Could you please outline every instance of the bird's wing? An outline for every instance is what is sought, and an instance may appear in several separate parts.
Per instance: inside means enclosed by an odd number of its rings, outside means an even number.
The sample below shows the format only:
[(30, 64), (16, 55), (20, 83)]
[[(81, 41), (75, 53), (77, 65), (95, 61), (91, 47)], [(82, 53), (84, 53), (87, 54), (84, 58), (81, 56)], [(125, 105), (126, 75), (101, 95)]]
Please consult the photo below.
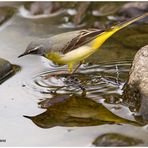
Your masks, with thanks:
[(67, 44), (65, 45), (67, 46), (63, 46), (65, 47), (61, 50), (63, 54), (69, 53), (68, 52), (73, 50), (81, 46), (82, 46), (92, 40), (97, 36), (103, 32), (104, 32), (104, 30), (94, 29), (89, 29), (85, 30), (80, 31), (80, 33), (75, 37)]

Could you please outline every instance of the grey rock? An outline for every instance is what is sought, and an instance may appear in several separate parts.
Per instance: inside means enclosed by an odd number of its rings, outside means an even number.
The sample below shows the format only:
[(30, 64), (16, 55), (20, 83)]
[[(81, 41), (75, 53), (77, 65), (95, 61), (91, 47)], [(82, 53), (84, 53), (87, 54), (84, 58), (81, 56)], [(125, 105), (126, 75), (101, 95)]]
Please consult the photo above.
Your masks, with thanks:
[(88, 9), (91, 3), (89, 2), (81, 2), (78, 7), (78, 9), (76, 14), (73, 19), (73, 21), (75, 25), (79, 25), (83, 20), (85, 16), (86, 12)]
[(0, 58), (0, 83), (2, 83), (6, 78), (7, 77), (14, 72), (12, 64), (8, 61), (4, 59)]
[(124, 10), (125, 9), (133, 7), (141, 10), (146, 10), (148, 7), (148, 2), (130, 2), (128, 3), (127, 3), (124, 5), (123, 6)]
[(60, 3), (56, 2), (34, 2), (30, 4), (30, 6), (29, 10), (32, 15), (46, 14), (50, 14), (60, 9)]
[(132, 110), (138, 112), (142, 118), (143, 121), (147, 123), (148, 121), (148, 45), (146, 45), (137, 52), (133, 61), (132, 65), (128, 82), (125, 84), (123, 93), (122, 98), (128, 103), (129, 107), (135, 108), (135, 110)]
[(123, 5), (124, 6), (120, 9), (119, 13), (121, 13), (127, 16), (128, 17), (134, 17), (138, 15), (142, 15), (143, 13), (148, 11), (148, 2), (144, 1), (146, 2), (142, 2), (138, 1), (140, 2), (129, 2)]
[(132, 146), (137, 145), (143, 142), (142, 141), (142, 140), (137, 139), (123, 135), (115, 133), (107, 133), (105, 134), (100, 136), (96, 138), (94, 142), (92, 143), (96, 146), (111, 146), (109, 147), (114, 146)]
[(13, 7), (3, 7), (5, 6), (1, 7), (0, 5), (0, 24), (2, 24), (6, 21), (12, 17), (15, 11), (15, 8)]
[(131, 70), (129, 79), (128, 83), (132, 85), (136, 83), (137, 83), (140, 85), (138, 86), (141, 93), (146, 95), (147, 97), (148, 95), (148, 45), (146, 45), (137, 52), (133, 61)]

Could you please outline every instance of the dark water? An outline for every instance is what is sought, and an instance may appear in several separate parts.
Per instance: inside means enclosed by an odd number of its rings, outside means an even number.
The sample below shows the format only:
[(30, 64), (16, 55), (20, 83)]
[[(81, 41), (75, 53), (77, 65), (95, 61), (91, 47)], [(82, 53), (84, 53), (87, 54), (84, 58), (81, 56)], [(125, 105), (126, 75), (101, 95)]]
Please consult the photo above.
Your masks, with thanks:
[[(128, 45), (124, 45), (122, 39), (118, 39), (119, 33), (123, 38), (127, 33), (132, 32), (131, 40), (135, 40), (133, 32), (137, 26), (135, 25), (127, 28), (127, 31), (121, 31), (115, 35), (104, 44), (98, 52), (91, 56), (80, 68), (74, 75), (62, 74), (55, 76), (53, 74), (60, 71), (64, 71), (68, 68), (65, 66), (56, 66), (45, 58), (34, 56), (27, 56), (20, 59), (17, 58), (25, 49), (29, 42), (35, 38), (46, 37), (66, 31), (76, 29), (63, 21), (66, 16), (61, 12), (59, 12), (50, 17), (46, 16), (34, 19), (25, 12), (23, 7), (19, 4), (17, 7), (22, 12), (16, 12), (14, 16), (1, 26), (0, 31), (0, 42), (1, 48), (0, 53), (1, 57), (7, 59), (12, 63), (21, 66), (22, 69), (0, 86), (1, 101), (0, 106), (0, 139), (6, 139), (7, 143), (0, 143), (1, 146), (91, 146), (96, 137), (105, 133), (113, 132), (131, 136), (142, 140), (144, 142), (140, 145), (147, 145), (147, 126), (143, 127), (136, 122), (132, 113), (126, 106), (122, 105), (122, 100), (120, 96), (122, 93), (122, 88), (127, 79), (132, 60), (137, 48), (133, 46), (130, 49)], [(140, 31), (136, 30), (134, 34), (146, 34), (142, 29), (142, 27), (145, 31), (146, 25), (139, 24)], [(77, 27), (86, 28), (85, 23)], [(51, 74), (49, 78), (45, 78)], [(23, 117), (24, 115), (28, 118)]]

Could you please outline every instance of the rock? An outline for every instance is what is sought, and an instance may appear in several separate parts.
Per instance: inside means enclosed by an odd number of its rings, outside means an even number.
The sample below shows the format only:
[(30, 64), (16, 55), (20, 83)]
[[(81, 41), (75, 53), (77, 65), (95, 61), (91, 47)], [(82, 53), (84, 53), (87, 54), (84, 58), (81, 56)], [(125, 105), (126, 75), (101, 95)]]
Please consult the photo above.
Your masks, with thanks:
[(78, 13), (74, 16), (73, 21), (75, 25), (79, 25), (82, 21), (84, 18), (86, 14), (86, 12), (89, 7), (91, 3), (89, 2), (81, 2), (79, 5), (77, 12)]
[(61, 94), (55, 94), (53, 97), (45, 100), (40, 103), (40, 107), (48, 109), (46, 111), (38, 115), (32, 117), (28, 116), (23, 116), (30, 119), (38, 126), (42, 128), (50, 128), (56, 126), (64, 126), (68, 127), (79, 126), (90, 126), (106, 124), (116, 124), (120, 123), (131, 124), (139, 127), (139, 123), (126, 119), (120, 117), (116, 115), (110, 111), (100, 103), (98, 103), (89, 98), (82, 96), (77, 95)]
[(0, 83), (1, 83), (10, 75), (14, 72), (12, 64), (6, 60), (5, 60), (1, 58), (0, 59)]
[(137, 52), (135, 56), (133, 61), (132, 66), (130, 73), (130, 75), (128, 81), (125, 85), (123, 89), (124, 90), (123, 93), (122, 97), (125, 103), (126, 102), (128, 104), (130, 108), (131, 108), (135, 110), (131, 110), (136, 112), (140, 115), (144, 122), (148, 123), (148, 45), (146, 45)]
[(117, 146), (133, 146), (138, 145), (142, 143), (143, 143), (143, 141), (135, 138), (133, 138), (123, 135), (115, 133), (109, 133), (102, 135), (96, 138), (94, 142), (92, 143), (96, 146), (108, 146), (112, 147)]
[(30, 11), (30, 13), (33, 15), (48, 14), (50, 14), (60, 9), (60, 3), (56, 2), (34, 2), (30, 4), (29, 7), (26, 8)]
[(4, 23), (6, 21), (12, 17), (15, 11), (15, 8), (9, 7), (0, 7), (0, 24)]
[(148, 34), (148, 29), (147, 24), (143, 24), (142, 27), (137, 27), (136, 29), (140, 32), (146, 34)]
[(143, 14), (145, 12), (147, 12), (148, 8), (148, 2), (144, 1), (146, 2), (131, 2), (127, 3), (124, 5), (123, 6), (120, 10), (119, 13), (120, 13), (128, 17), (135, 17), (135, 16)]
[(144, 11), (147, 10), (148, 6), (148, 2), (131, 2), (127, 3), (124, 5), (123, 6), (124, 9), (131, 8), (132, 7), (137, 8)]
[(148, 34), (137, 34), (129, 36), (123, 40), (125, 41), (121, 43), (126, 47), (136, 49), (140, 49), (138, 48), (142, 47), (147, 44), (148, 38)]
[(104, 4), (98, 9), (93, 10), (92, 13), (94, 16), (106, 16), (115, 14), (119, 9), (119, 7), (117, 3), (113, 3), (111, 4), (105, 3), (107, 4)]
[(135, 49), (137, 50), (142, 47), (146, 45), (147, 43), (148, 36), (147, 32), (147, 28), (146, 25), (141, 24), (139, 25), (134, 25), (134, 24), (122, 30), (118, 33), (117, 33), (114, 35), (113, 35), (111, 39), (113, 39), (118, 43), (124, 47), (131, 49)]

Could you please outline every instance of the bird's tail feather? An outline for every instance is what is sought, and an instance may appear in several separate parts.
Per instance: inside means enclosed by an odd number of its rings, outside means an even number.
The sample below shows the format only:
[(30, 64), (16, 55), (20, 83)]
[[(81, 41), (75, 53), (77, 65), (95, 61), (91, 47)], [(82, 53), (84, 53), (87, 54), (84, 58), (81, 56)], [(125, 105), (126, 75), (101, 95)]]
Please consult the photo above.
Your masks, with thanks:
[(130, 18), (132, 19), (126, 21), (114, 26), (115, 27), (110, 28), (114, 30), (115, 29), (119, 30), (137, 21), (147, 16), (148, 16), (148, 13), (144, 13), (143, 15), (138, 16), (134, 18)]
[(129, 25), (134, 22), (139, 20), (147, 16), (148, 16), (148, 13), (146, 13), (142, 15), (135, 18), (133, 18), (125, 22), (120, 23), (120, 24), (114, 26), (104, 32), (99, 34), (95, 39), (95, 40), (92, 41), (91, 44), (94, 50), (94, 51), (98, 49), (108, 38), (121, 29)]

